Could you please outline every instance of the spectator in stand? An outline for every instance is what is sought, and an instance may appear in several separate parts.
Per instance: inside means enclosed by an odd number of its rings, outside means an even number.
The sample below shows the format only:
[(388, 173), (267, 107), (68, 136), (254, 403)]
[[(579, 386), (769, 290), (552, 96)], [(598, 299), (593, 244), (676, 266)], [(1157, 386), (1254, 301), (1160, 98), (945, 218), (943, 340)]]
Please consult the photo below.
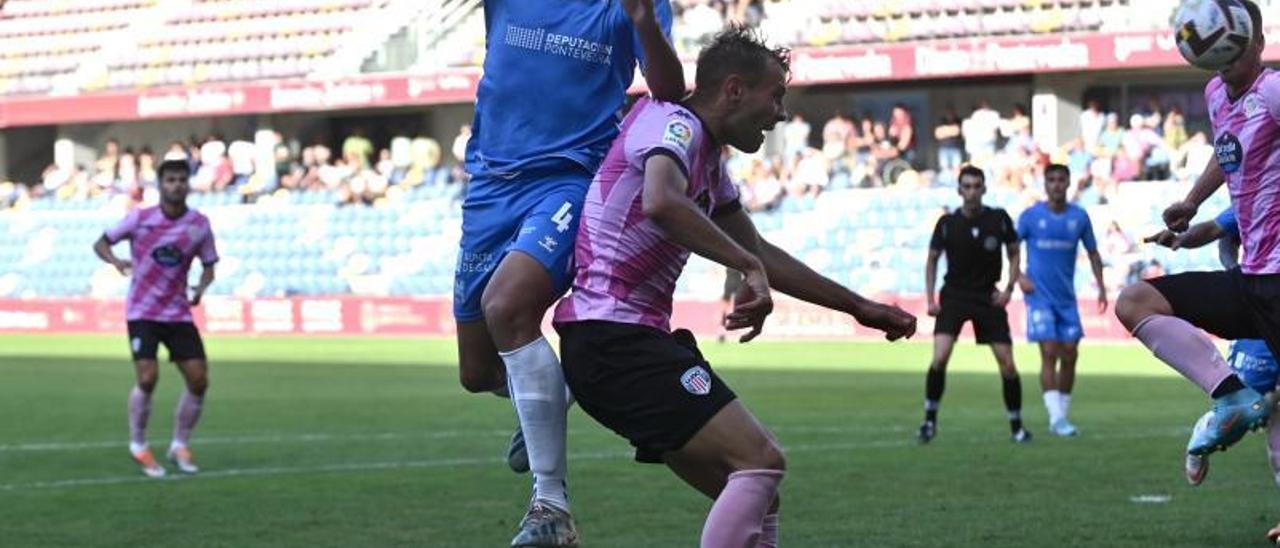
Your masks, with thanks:
[(1114, 183), (1113, 171), (1114, 159), (1119, 154), (1124, 135), (1123, 131), (1119, 125), (1118, 115), (1110, 113), (1105, 116), (1105, 125), (1092, 152), (1094, 159), (1090, 169), (1090, 173), (1094, 182), (1104, 194), (1108, 194), (1110, 188)]
[(809, 139), (811, 132), (811, 127), (801, 114), (795, 113), (790, 121), (783, 126), (784, 156), (788, 162), (796, 158), (803, 150), (809, 146)]
[(947, 185), (954, 183), (958, 171), (964, 160), (963, 142), (961, 122), (953, 107), (948, 107), (946, 111), (935, 128), (934, 137), (937, 142), (937, 147), (939, 178), (940, 182)]
[[(157, 176), (155, 157), (152, 151), (149, 147), (143, 147), (139, 153), (137, 158), (138, 162), (138, 179), (139, 183), (145, 192), (152, 191), (157, 191), (158, 175)], [(156, 196), (157, 201), (159, 196)]]
[(772, 166), (762, 160), (757, 159), (753, 162), (751, 181), (754, 197), (754, 203), (747, 205), (748, 209), (753, 212), (764, 211), (771, 211), (780, 204), (784, 196), (784, 189), (776, 166)]
[(1124, 286), (1128, 269), (1135, 261), (1139, 260), (1138, 249), (1135, 241), (1123, 229), (1118, 222), (1113, 220), (1109, 225), (1104, 239), (1102, 243), (1102, 250), (1104, 261), (1104, 276), (1109, 290), (1119, 290)]
[(979, 101), (973, 112), (962, 124), (962, 134), (965, 147), (970, 163), (985, 170), (989, 169), (991, 163), (995, 156), (997, 143), (997, 133), (1001, 123), (1000, 114), (992, 108), (987, 100), (983, 99)]
[(1157, 96), (1150, 96), (1145, 106), (1139, 112), (1143, 118), (1143, 123), (1145, 127), (1153, 129), (1160, 135), (1163, 130), (1164, 110)]
[(114, 178), (118, 165), (120, 153), (120, 144), (118, 140), (114, 138), (109, 138), (104, 145), (103, 152), (95, 162), (95, 169), (93, 174), (95, 178), (100, 176)]
[(914, 122), (910, 113), (905, 104), (899, 103), (893, 107), (888, 128), (888, 135), (899, 157), (914, 166), (916, 155), (915, 149), (917, 140), (914, 127)]
[(787, 189), (788, 195), (793, 197), (808, 196), (816, 197), (826, 188), (830, 181), (829, 176), (829, 163), (825, 155), (815, 148), (810, 147), (803, 150), (796, 162)]
[(1080, 116), (1080, 129), (1085, 148), (1088, 150), (1092, 150), (1096, 148), (1103, 129), (1106, 124), (1106, 116), (1101, 110), (1099, 102), (1091, 99), (1087, 101), (1087, 106)]
[(203, 145), (199, 146), (200, 167), (191, 178), (190, 183), (192, 190), (200, 192), (213, 192), (222, 191), (233, 179), (234, 175), (231, 164), (226, 156), (227, 148), (224, 142), (218, 136), (210, 136)]
[(228, 160), (231, 166), (232, 177), (227, 186), (242, 187), (249, 183), (251, 177), (255, 171), (254, 159), (255, 147), (253, 143), (243, 140), (235, 140), (229, 145), (227, 153)]
[(341, 146), (343, 161), (356, 170), (367, 168), (369, 165), (369, 159), (374, 151), (374, 147), (372, 143), (365, 135), (365, 131), (363, 127), (355, 127), (352, 132), (343, 142)]
[(1182, 161), (1176, 164), (1175, 174), (1178, 180), (1187, 180), (1192, 179), (1203, 173), (1206, 167), (1213, 158), (1216, 150), (1204, 132), (1196, 132), (1181, 148), (1177, 154)]
[(1031, 131), (1031, 121), (1024, 106), (1020, 104), (1015, 104), (1012, 109), (1011, 116), (1007, 119), (1001, 120), (999, 132), (1006, 142), (1022, 135), (1030, 135)]
[(288, 145), (279, 142), (273, 149), (275, 174), (279, 187), (289, 190), (299, 190), (300, 184), (307, 170), (301, 162), (297, 161), (293, 156)]
[(1188, 140), (1185, 118), (1180, 107), (1173, 105), (1170, 108), (1164, 120), (1162, 135), (1168, 150), (1173, 151), (1178, 151)]
[(844, 112), (838, 110), (833, 117), (824, 125), (822, 133), (823, 142), (822, 151), (829, 161), (836, 161), (847, 152), (848, 141), (854, 133), (854, 125)]

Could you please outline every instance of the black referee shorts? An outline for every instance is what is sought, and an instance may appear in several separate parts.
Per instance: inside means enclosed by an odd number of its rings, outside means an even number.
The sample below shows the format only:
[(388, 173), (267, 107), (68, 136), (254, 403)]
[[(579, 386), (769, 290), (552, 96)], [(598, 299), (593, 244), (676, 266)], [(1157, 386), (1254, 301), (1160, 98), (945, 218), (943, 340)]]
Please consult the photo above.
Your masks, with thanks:
[(1274, 355), (1280, 355), (1280, 275), (1246, 275), (1237, 268), (1228, 271), (1188, 272), (1146, 280), (1159, 291), (1171, 305), (1175, 315), (1206, 331), (1224, 339), (1264, 339)]
[(583, 321), (556, 325), (561, 338), (561, 357), (566, 381), (582, 409), (600, 423), (629, 440), (636, 450), (635, 460), (646, 463), (661, 463), (664, 454), (681, 448), (726, 405), (736, 399), (736, 395), (714, 372), (698, 350), (692, 334), (685, 330), (668, 333), (648, 326), (600, 321)]
[(975, 336), (977, 344), (1012, 344), (1007, 312), (1005, 308), (992, 304), (990, 295), (948, 293), (944, 290), (940, 297), (940, 312), (935, 323), (935, 334), (945, 334), (958, 337), (964, 324), (969, 321), (973, 322)]
[(133, 360), (157, 360), (158, 347), (162, 342), (169, 353), (170, 361), (177, 362), (192, 359), (206, 359), (203, 343), (198, 330), (192, 322), (161, 322), (146, 320), (132, 320), (127, 322), (127, 326)]

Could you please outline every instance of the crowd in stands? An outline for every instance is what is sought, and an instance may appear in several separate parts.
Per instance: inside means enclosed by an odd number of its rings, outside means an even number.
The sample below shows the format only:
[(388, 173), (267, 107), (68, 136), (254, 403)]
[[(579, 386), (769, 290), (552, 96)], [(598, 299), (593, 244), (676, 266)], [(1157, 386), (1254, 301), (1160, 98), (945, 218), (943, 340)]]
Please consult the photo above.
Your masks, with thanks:
[(265, 143), (243, 139), (226, 140), (218, 135), (173, 142), (159, 154), (147, 147), (122, 146), (116, 139), (108, 140), (95, 161), (85, 166), (69, 160), (56, 161), (45, 169), (39, 185), (10, 185), (0, 193), (0, 204), (47, 197), (62, 200), (83, 200), (103, 196), (141, 203), (156, 203), (158, 196), (156, 167), (162, 160), (186, 160), (192, 168), (191, 190), (198, 193), (234, 192), (247, 202), (276, 191), (334, 191), (340, 204), (373, 204), (386, 197), (391, 188), (457, 185), (466, 179), (459, 165), (470, 130), (464, 126), (449, 150), (454, 159), (446, 162), (441, 146), (434, 138), (398, 136), (379, 149), (359, 131), (345, 138), (336, 152), (324, 143), (301, 146), (297, 141), (289, 141), (276, 132), (264, 132)]

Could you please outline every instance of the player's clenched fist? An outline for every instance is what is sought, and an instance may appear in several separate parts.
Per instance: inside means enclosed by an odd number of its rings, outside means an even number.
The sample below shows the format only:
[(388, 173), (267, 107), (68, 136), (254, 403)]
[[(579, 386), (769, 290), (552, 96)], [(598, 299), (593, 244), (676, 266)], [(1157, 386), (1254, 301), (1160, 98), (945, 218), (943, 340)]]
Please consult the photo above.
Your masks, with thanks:
[(917, 319), (911, 314), (896, 306), (869, 302), (854, 315), (856, 321), (863, 326), (883, 331), (887, 340), (892, 341), (911, 337), (916, 331)]

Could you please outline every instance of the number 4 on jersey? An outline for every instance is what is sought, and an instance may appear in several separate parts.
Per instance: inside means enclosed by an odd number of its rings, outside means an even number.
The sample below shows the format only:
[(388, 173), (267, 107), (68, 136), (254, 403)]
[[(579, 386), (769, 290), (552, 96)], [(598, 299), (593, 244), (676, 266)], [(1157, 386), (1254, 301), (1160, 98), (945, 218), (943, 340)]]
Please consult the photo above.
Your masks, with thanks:
[(574, 217), (571, 212), (573, 205), (571, 202), (566, 201), (556, 213), (551, 217), (551, 221), (555, 222), (557, 231), (561, 233), (565, 232), (570, 229), (572, 221)]

